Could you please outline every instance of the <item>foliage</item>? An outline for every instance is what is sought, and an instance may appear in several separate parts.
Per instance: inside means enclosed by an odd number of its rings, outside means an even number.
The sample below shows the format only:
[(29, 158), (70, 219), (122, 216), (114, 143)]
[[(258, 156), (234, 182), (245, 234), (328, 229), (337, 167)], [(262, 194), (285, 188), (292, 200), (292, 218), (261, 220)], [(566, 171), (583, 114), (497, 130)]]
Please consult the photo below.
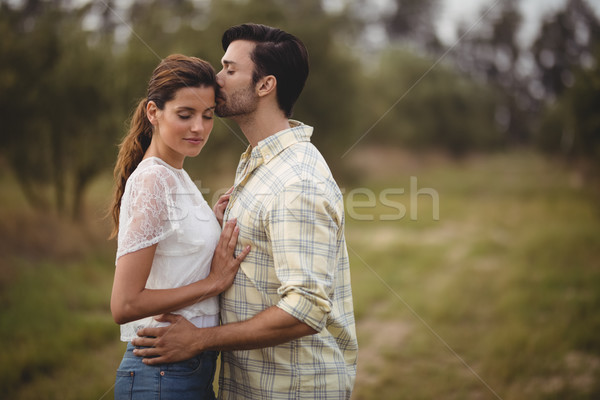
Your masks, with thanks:
[(442, 47), (436, 34), (435, 29), (434, 20), (435, 11), (440, 7), (440, 0), (395, 0), (395, 11), (384, 17), (384, 22), (386, 30), (392, 39), (401, 39), (413, 42), (422, 48), (430, 50), (439, 51)]
[[(0, 85), (2, 113), (7, 119), (0, 148), (4, 157), (19, 176), (19, 181), (31, 204), (38, 208), (56, 208), (61, 214), (70, 206), (72, 215), (79, 216), (85, 187), (100, 171), (109, 170), (116, 156), (116, 145), (124, 132), (124, 121), (138, 100), (144, 96), (147, 80), (156, 64), (166, 55), (177, 52), (199, 56), (210, 61), (218, 68), (222, 51), (219, 44), (220, 35), (228, 26), (249, 21), (279, 26), (295, 33), (305, 41), (310, 51), (312, 72), (302, 100), (296, 108), (295, 117), (318, 128), (313, 141), (327, 153), (344, 145), (347, 131), (353, 127), (357, 99), (358, 63), (335, 45), (336, 34), (344, 29), (345, 15), (324, 15), (319, 1), (306, 1), (296, 5), (278, 1), (217, 1), (201, 3), (183, 0), (176, 3), (138, 0), (125, 9), (119, 9), (113, 2), (65, 8), (57, 2), (29, 1), (18, 7), (4, 2), (0, 28), (4, 33)], [(237, 128), (224, 120), (217, 122), (210, 147), (203, 153), (201, 166), (207, 169), (219, 159), (234, 159), (245, 148), (245, 140)], [(89, 20), (97, 22), (90, 29)], [(191, 162), (192, 173), (196, 170)]]
[(566, 155), (571, 159), (583, 158), (591, 162), (593, 170), (598, 171), (600, 167), (600, 120), (597, 111), (600, 105), (600, 22), (583, 2), (573, 0), (569, 2), (570, 8), (558, 13), (544, 24), (543, 31), (546, 35), (541, 37), (536, 43), (536, 54), (543, 66), (542, 75), (544, 86), (553, 97), (544, 114), (539, 127), (536, 132), (536, 142), (547, 152)]
[[(111, 77), (116, 73), (111, 63), (106, 60), (110, 55), (110, 44), (103, 41), (91, 43), (91, 35), (81, 29), (82, 21), (89, 10), (87, 6), (73, 10), (63, 9), (58, 3), (29, 1), (22, 10), (14, 10), (5, 3), (1, 3), (0, 26), (3, 36), (0, 88), (0, 104), (4, 123), (0, 149), (17, 175), (24, 192), (33, 205), (47, 209), (52, 206), (60, 213), (66, 213), (69, 206), (72, 216), (79, 217), (81, 210), (83, 192), (92, 179), (109, 165), (112, 152), (107, 143), (114, 142), (122, 114), (113, 107), (114, 90)], [(52, 201), (46, 195), (52, 192)]]
[(540, 80), (546, 96), (552, 97), (559, 96), (569, 87), (573, 85), (575, 71), (582, 66), (589, 66), (594, 63), (594, 50), (600, 43), (600, 22), (591, 8), (585, 0), (569, 0), (564, 10), (559, 10), (544, 22), (539, 35), (531, 48), (539, 70)]
[(547, 16), (531, 45), (523, 45), (518, 37), (522, 19), (515, 0), (503, 2), (494, 10), (481, 16), (482, 20), (475, 32), (467, 35), (466, 26), (458, 33), (465, 35), (453, 57), (457, 65), (471, 76), (484, 81), (498, 90), (499, 98), (496, 114), (498, 123), (512, 143), (525, 144), (532, 143), (542, 150), (567, 155), (571, 161), (581, 158), (598, 164), (597, 140), (598, 136), (596, 112), (591, 110), (598, 109), (597, 96), (595, 95), (599, 57), (598, 49), (600, 45), (600, 21), (586, 0), (568, 0), (564, 7)]
[[(326, 13), (321, 0), (288, 1), (284, 0), (218, 0), (192, 1), (136, 0), (126, 3), (116, 1), (79, 3), (46, 0), (0, 1), (0, 109), (3, 125), (0, 141), (0, 161), (14, 171), (24, 194), (33, 207), (80, 218), (89, 184), (100, 174), (112, 168), (129, 113), (145, 92), (148, 78), (160, 59), (172, 53), (184, 53), (207, 59), (218, 69), (223, 51), (218, 43), (223, 31), (231, 25), (250, 21), (280, 27), (299, 36), (308, 46), (312, 70), (304, 92), (295, 108), (295, 118), (315, 127), (313, 142), (321, 149), (338, 177), (344, 174), (342, 159), (355, 145), (372, 142), (417, 149), (436, 148), (459, 155), (533, 143), (547, 150), (588, 158), (596, 158), (595, 101), (592, 82), (597, 70), (598, 21), (584, 0), (569, 0), (563, 8), (547, 19), (532, 46), (526, 47), (519, 42), (518, 33), (522, 19), (516, 1), (501, 2), (494, 11), (483, 15), (480, 23), (467, 35), (466, 24), (459, 33), (463, 38), (457, 46), (447, 50), (440, 42), (431, 23), (440, 1), (391, 0), (388, 14), (364, 1), (342, 2), (338, 10)], [(248, 144), (236, 125), (226, 120), (217, 120), (211, 140), (202, 155), (185, 163), (192, 176), (206, 178), (212, 175), (233, 174), (236, 159)], [(367, 31), (378, 24), (387, 35), (387, 41), (365, 48)]]
[(582, 156), (596, 163), (596, 167), (600, 166), (600, 118), (597, 112), (600, 106), (600, 57), (597, 57), (593, 68), (576, 70), (574, 74), (575, 82), (572, 87), (566, 89), (556, 102), (548, 108), (537, 135), (537, 140), (542, 148), (551, 153), (562, 153), (572, 157)]
[(367, 98), (371, 100), (368, 105), (371, 116), (384, 116), (380, 121), (368, 121), (375, 124), (366, 142), (384, 143), (399, 146), (403, 145), (418, 149), (434, 148), (446, 150), (457, 156), (463, 155), (473, 151), (496, 149), (502, 146), (504, 139), (498, 130), (494, 120), (494, 114), (497, 101), (495, 93), (491, 89), (463, 77), (443, 64), (431, 70), (432, 60), (416, 56), (410, 52), (399, 50), (390, 50), (382, 53), (378, 66), (373, 73), (373, 85)]
[(527, 57), (527, 50), (522, 48), (518, 34), (522, 24), (522, 17), (518, 11), (517, 4), (514, 0), (498, 3), (497, 8), (481, 15), (481, 20), (470, 33), (467, 29), (467, 23), (460, 27), (459, 35), (463, 38), (451, 56), (457, 66), (468, 75), (494, 89), (497, 93), (497, 101), (495, 113), (495, 121), (499, 129), (505, 133), (507, 140), (510, 144), (521, 144), (528, 143), (530, 139), (532, 119), (536, 113), (532, 113), (539, 105), (539, 101), (529, 93), (531, 78), (522, 66), (523, 59)]

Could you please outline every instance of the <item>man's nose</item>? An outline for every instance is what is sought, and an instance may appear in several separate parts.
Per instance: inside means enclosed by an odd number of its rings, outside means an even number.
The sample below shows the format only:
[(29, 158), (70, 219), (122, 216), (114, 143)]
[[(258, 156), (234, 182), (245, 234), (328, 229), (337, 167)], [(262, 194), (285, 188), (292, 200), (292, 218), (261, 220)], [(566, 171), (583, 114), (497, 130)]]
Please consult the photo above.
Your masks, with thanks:
[(224, 82), (222, 77), (223, 71), (222, 69), (220, 72), (216, 74), (216, 80), (217, 84), (219, 87), (223, 87)]

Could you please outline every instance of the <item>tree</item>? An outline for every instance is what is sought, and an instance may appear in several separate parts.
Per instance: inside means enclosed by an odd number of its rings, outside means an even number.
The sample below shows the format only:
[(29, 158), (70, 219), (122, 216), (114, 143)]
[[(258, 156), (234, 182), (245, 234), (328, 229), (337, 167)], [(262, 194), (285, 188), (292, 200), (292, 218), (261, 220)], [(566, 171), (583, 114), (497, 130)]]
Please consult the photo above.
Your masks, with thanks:
[[(301, 37), (308, 46), (311, 59), (311, 74), (304, 92), (295, 109), (295, 117), (317, 127), (313, 141), (326, 153), (338, 154), (355, 122), (360, 65), (345, 51), (338, 49), (336, 42), (347, 25), (345, 12), (333, 16), (324, 13), (319, 0), (296, 2), (282, 0), (214, 1), (201, 3), (190, 1), (136, 0), (123, 10), (113, 1), (80, 5), (58, 1), (28, 0), (21, 3), (0, 1), (0, 33), (4, 35), (0, 47), (0, 110), (4, 122), (0, 145), (1, 154), (16, 175), (24, 193), (35, 208), (52, 209), (63, 215), (81, 216), (85, 189), (99, 173), (110, 169), (116, 157), (117, 145), (125, 130), (125, 119), (145, 93), (148, 77), (160, 60), (173, 52), (194, 55), (208, 60), (219, 70), (222, 53), (220, 38), (225, 29), (235, 24), (251, 21), (280, 27)], [(229, 121), (218, 120), (210, 144), (199, 159), (203, 167), (202, 176), (219, 167), (215, 160), (235, 159), (245, 147), (243, 136)]]
[(582, 0), (569, 0), (564, 9), (560, 10), (545, 21), (533, 47), (542, 89), (547, 101), (546, 109), (536, 134), (536, 142), (545, 151), (563, 154), (572, 159), (592, 160), (596, 167), (600, 169), (600, 122), (597, 111), (600, 106), (600, 98), (598, 94), (600, 89), (600, 22), (587, 3)]
[(573, 85), (574, 81), (573, 71), (581, 65), (590, 67), (593, 62), (593, 54), (595, 47), (600, 41), (600, 22), (585, 0), (569, 0), (564, 9), (559, 11), (544, 22), (539, 35), (533, 44), (532, 49), (539, 72), (539, 79), (544, 90), (543, 95), (551, 99), (562, 94), (565, 89)]
[(463, 38), (451, 54), (452, 59), (459, 69), (471, 77), (494, 88), (497, 92), (498, 102), (495, 113), (495, 119), (499, 129), (505, 132), (507, 141), (513, 144), (525, 144), (530, 141), (533, 119), (540, 106), (538, 100), (530, 93), (531, 71), (524, 70), (522, 62), (527, 55), (527, 49), (523, 48), (519, 40), (518, 35), (523, 19), (515, 1), (509, 0), (500, 4), (498, 8), (482, 13), (480, 23), (469, 33), (465, 24), (459, 28), (459, 36)]
[(435, 12), (438, 8), (440, 3), (439, 0), (395, 0), (395, 11), (383, 17), (383, 22), (387, 32), (392, 41), (403, 40), (413, 43), (420, 48), (435, 52), (439, 52), (441, 48), (441, 44), (437, 36), (434, 24), (435, 18)]
[(89, 5), (73, 9), (63, 8), (59, 2), (45, 2), (29, 0), (19, 8), (13, 8), (6, 3), (2, 4), (3, 11), (0, 25), (5, 34), (6, 44), (2, 48), (2, 75), (10, 77), (1, 81), (3, 119), (7, 121), (2, 139), (2, 152), (15, 173), (26, 197), (34, 207), (44, 209), (54, 208), (59, 214), (70, 214), (75, 218), (80, 218), (84, 190), (94, 177), (105, 168), (112, 153), (112, 145), (118, 130), (113, 105), (114, 91), (110, 83), (114, 71), (106, 60), (110, 55), (110, 41), (90, 42), (91, 34), (82, 29), (83, 19), (90, 11)]
[(493, 91), (462, 76), (446, 66), (440, 65), (431, 70), (432, 60), (404, 51), (390, 49), (382, 53), (379, 65), (370, 78), (373, 83), (372, 87), (369, 115), (373, 115), (375, 123), (365, 141), (387, 145), (406, 146), (418, 149), (426, 149), (431, 148), (445, 150), (456, 156), (461, 156), (471, 151), (494, 149), (503, 145), (503, 138), (494, 124), (494, 110), (497, 100)]
[(564, 89), (556, 101), (548, 105), (536, 136), (538, 145), (544, 150), (551, 153), (561, 153), (572, 159), (582, 159), (590, 162), (596, 171), (600, 171), (600, 116), (598, 112), (600, 108), (600, 43), (596, 48), (594, 61), (592, 68), (580, 67), (573, 71), (573, 85)]

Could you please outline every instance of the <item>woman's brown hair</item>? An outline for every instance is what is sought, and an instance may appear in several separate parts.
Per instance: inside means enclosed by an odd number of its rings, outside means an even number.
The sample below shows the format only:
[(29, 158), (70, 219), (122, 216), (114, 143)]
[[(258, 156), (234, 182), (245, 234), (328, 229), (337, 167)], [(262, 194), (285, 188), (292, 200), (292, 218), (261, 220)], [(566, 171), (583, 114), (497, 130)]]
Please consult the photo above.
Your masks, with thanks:
[(118, 232), (121, 201), (127, 180), (131, 174), (142, 160), (152, 140), (153, 127), (146, 115), (146, 108), (149, 101), (153, 101), (160, 110), (164, 109), (165, 103), (173, 99), (179, 89), (190, 87), (200, 87), (207, 86), (216, 88), (215, 71), (209, 63), (198, 58), (175, 54), (163, 59), (153, 72), (148, 85), (147, 96), (139, 102), (130, 120), (128, 133), (120, 144), (118, 156), (114, 171), (115, 187), (114, 195), (110, 211), (113, 222), (112, 238), (116, 236)]

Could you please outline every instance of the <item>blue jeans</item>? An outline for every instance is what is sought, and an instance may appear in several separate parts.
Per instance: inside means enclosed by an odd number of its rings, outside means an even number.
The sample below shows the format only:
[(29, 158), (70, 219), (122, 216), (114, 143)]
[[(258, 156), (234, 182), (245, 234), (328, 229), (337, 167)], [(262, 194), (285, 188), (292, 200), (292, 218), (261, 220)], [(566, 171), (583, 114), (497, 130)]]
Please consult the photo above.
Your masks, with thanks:
[(133, 355), (134, 346), (129, 342), (123, 359), (116, 373), (115, 394), (115, 400), (145, 400), (149, 399), (172, 400), (180, 400), (195, 399), (214, 400), (213, 381), (215, 373), (218, 352), (211, 351), (205, 352), (193, 358), (181, 362), (149, 366), (142, 363), (142, 358)]

